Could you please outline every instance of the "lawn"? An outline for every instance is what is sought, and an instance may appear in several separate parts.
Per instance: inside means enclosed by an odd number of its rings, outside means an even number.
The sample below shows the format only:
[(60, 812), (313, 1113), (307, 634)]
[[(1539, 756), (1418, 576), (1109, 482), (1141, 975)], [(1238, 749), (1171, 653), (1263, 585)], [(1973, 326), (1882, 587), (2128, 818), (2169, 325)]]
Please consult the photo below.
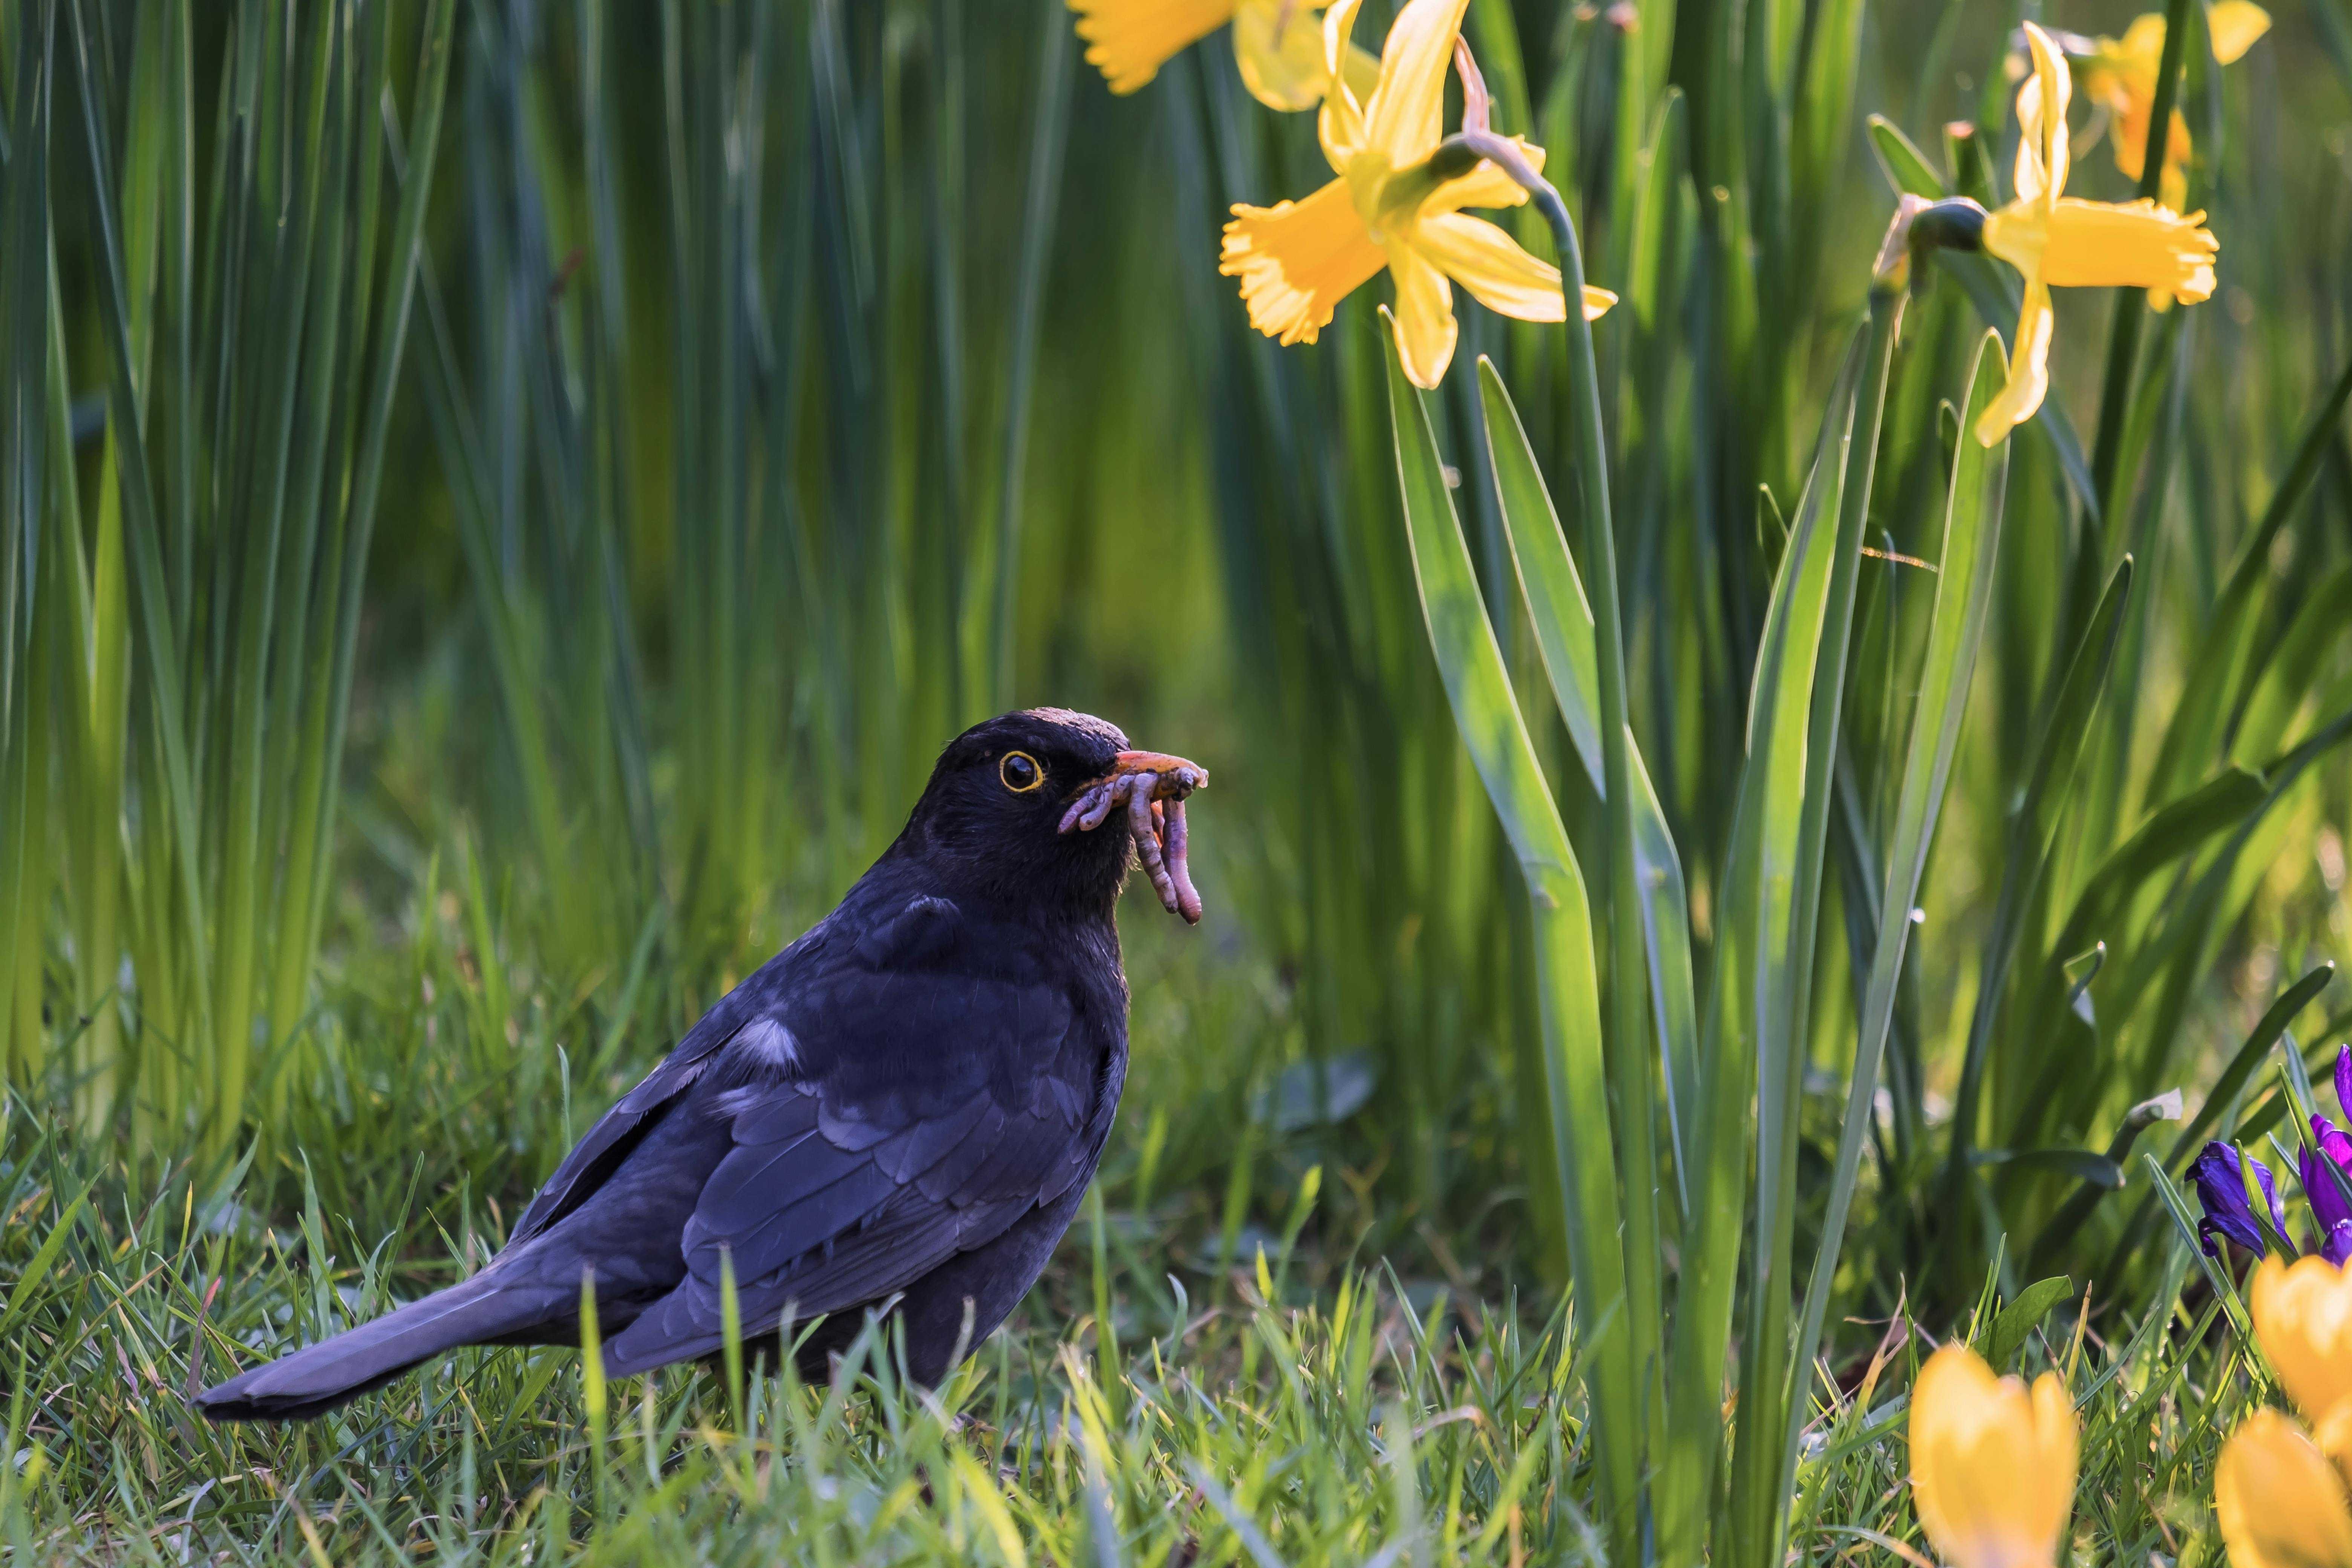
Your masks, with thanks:
[[(2352, 803), (2351, 10), (2340, 0), (1994, 6), (1955, 0), (1412, 0), (1408, 3), (549, 0), (5, 0), (0, 32), (0, 1533), (17, 1562), (726, 1561), (1223, 1563), (2058, 1562), (2254, 1568), (2257, 1527), (2352, 1518), (2352, 1494), (2278, 1410), (2299, 1409), (2332, 1457), (2352, 1344), (2301, 1352), (2268, 1253), (2331, 1287), (2352, 1232), (2352, 1144), (2336, 1159)], [(1041, 1282), (941, 1387), (910, 1384), (885, 1319), (806, 1384), (766, 1321), (738, 1325), (712, 1362), (620, 1379), (575, 1349), (461, 1349), (311, 1424), (214, 1426), (195, 1390), (482, 1269), (572, 1142), (739, 980), (827, 911), (900, 830), (942, 745), (980, 719), (1034, 703), (1090, 710), (1213, 774), (1189, 808), (1202, 923), (1170, 920), (1139, 877), (1120, 906), (1134, 1061), (1099, 1174)], [(1949, 1447), (1953, 1409), (1982, 1413), (2011, 1461)], [(2019, 1531), (2021, 1558), (1969, 1542), (1962, 1515)], [(2231, 1511), (2257, 1472), (2286, 1500)]]

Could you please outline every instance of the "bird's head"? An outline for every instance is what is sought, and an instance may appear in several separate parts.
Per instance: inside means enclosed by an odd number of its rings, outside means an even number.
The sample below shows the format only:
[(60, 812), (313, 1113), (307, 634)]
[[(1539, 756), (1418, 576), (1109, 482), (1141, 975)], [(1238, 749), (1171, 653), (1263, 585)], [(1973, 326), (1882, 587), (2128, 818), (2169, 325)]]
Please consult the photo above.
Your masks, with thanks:
[(1196, 923), (1202, 911), (1186, 867), (1183, 800), (1208, 781), (1207, 770), (1179, 757), (1131, 750), (1122, 731), (1102, 720), (1066, 710), (1042, 708), (1008, 713), (972, 727), (943, 750), (901, 842), (923, 854), (950, 883), (975, 894), (1014, 900), (1063, 900), (1083, 908), (1108, 907), (1122, 884), (1132, 853), (1139, 851), (1165, 907)]

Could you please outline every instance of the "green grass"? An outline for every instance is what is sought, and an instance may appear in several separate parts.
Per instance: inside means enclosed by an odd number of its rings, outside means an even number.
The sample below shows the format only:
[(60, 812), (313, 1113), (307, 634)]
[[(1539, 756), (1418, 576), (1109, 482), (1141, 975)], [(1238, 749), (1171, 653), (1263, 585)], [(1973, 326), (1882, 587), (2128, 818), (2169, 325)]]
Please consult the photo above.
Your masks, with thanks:
[[(514, 1559), (1308, 1563), (1847, 1561), (1912, 1544), (1901, 1403), (1917, 1354), (1957, 1332), (2013, 1367), (2066, 1371), (2086, 1426), (2074, 1546), (2085, 1562), (2216, 1562), (2209, 1477), (2218, 1439), (2265, 1390), (2223, 1279), (2198, 1268), (2163, 1194), (2205, 1135), (2289, 1142), (2345, 1027), (2352, 787), (2352, 448), (2345, 431), (2352, 9), (2310, 0), (2226, 71), (2177, 4), (2193, 193), (2223, 243), (2217, 298), (2159, 315), (2097, 290), (2062, 291), (2051, 400), (1996, 453), (1969, 438), (2017, 282), (1984, 257), (1941, 257), (1896, 323), (1869, 267), (1895, 191), (1999, 198), (2010, 177), (2006, 11), (1941, 0), (1642, 0), (1633, 9), (1472, 0), (1465, 25), (1504, 130), (1542, 142), (1590, 277), (1624, 298), (1589, 334), (1502, 321), (1465, 301), (1454, 372), (1425, 397), (1391, 376), (1375, 281), (1307, 348), (1256, 337), (1213, 258), (1226, 204), (1302, 196), (1328, 176), (1310, 123), (1251, 102), (1214, 37), (1119, 100), (1084, 65), (1060, 5), (373, 0), (335, 8), (170, 0), (24, 0), (0, 8), (0, 1531), (21, 1561)], [(569, 1352), (462, 1354), (309, 1429), (215, 1431), (183, 1405), (198, 1338), (210, 1376), (478, 1268), (572, 1138), (735, 979), (826, 909), (898, 827), (938, 745), (975, 717), (1032, 700), (1086, 707), (1214, 771), (1196, 814), (1206, 928), (1129, 923), (1137, 1064), (1097, 1195), (1036, 1295), (936, 1399), (900, 1389), (880, 1345), (828, 1390), (683, 1370), (595, 1393)], [(2074, 193), (2129, 197), (2079, 96)], [(2131, 7), (2083, 0), (2042, 20), (2120, 33)], [(1558, 238), (1533, 205), (1503, 220), (1542, 255)]]

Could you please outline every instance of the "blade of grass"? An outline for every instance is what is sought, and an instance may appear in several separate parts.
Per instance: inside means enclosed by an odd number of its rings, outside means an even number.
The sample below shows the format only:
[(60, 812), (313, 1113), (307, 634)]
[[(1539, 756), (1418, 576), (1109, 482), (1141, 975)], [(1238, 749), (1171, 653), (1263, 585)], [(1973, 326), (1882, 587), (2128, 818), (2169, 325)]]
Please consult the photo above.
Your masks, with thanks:
[(1621, 1206), (1609, 1121), (1591, 921), (1582, 876), (1523, 721), (1453, 507), (1426, 408), (1404, 374), (1382, 311), (1400, 488), (1428, 636), (1462, 737), (1527, 879), (1535, 922), (1537, 980), (1550, 1118), (1570, 1232), (1568, 1240), (1597, 1427), (1607, 1526), (1615, 1539), (1631, 1539), (1639, 1518), (1639, 1434), (1644, 1422), (1633, 1389), (1639, 1371), (1627, 1351), (1625, 1260), (1618, 1237)]
[[(1958, 445), (1948, 492), (1936, 598), (1881, 904), (1878, 933), (1864, 998), (1835, 1166), (1831, 1177), (1822, 1232), (1801, 1317), (1793, 1365), (1797, 1396), (1790, 1398), (1783, 1466), (1791, 1479), (1807, 1403), (1801, 1395), (1817, 1353), (1865, 1137), (1876, 1115), (1874, 1100), (1918, 892), (1955, 756), (1978, 653), (1992, 600), (2008, 468), (2008, 443), (1992, 452), (1965, 437)], [(1969, 432), (2006, 376), (2000, 340), (1988, 332), (1972, 373), (1960, 428)]]
[[(1517, 409), (1490, 360), (1480, 359), (1479, 372), (1486, 441), (1513, 560), (1551, 690), (1583, 769), (1605, 801), (1607, 782), (1599, 738), (1600, 676), (1591, 611)], [(1684, 1123), (1696, 1110), (1698, 1025), (1693, 986), (1688, 901), (1679, 856), (1638, 749), (1629, 734), (1625, 750), (1634, 785), (1634, 856), (1653, 1009), (1668, 1089), (1668, 1116), (1675, 1140), (1673, 1157), (1684, 1224), (1688, 1224), (1687, 1173), (1695, 1157)]]

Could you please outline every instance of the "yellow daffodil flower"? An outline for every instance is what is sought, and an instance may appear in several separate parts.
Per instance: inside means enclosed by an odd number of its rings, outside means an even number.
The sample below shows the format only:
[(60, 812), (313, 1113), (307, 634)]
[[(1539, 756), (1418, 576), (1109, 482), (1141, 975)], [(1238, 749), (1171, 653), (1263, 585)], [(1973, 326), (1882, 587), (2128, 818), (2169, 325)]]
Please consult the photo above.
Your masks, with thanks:
[(1990, 1366), (1965, 1346), (1953, 1342), (1937, 1351), (1921, 1369), (1911, 1396), (1910, 1461), (1916, 1514), (1932, 1545), (1953, 1568), (2052, 1568), (2071, 1510), (2078, 1458), (2078, 1425), (2061, 1378), (2046, 1372), (2029, 1391), (2017, 1377), (1996, 1377)]
[[(2126, 176), (2137, 181), (2142, 175), (2166, 33), (2164, 16), (2152, 12), (2137, 17), (2120, 39), (2102, 36), (2094, 40), (2082, 69), (2084, 97), (2109, 110), (2116, 164)], [(2207, 13), (2207, 26), (2214, 58), (2222, 65), (2232, 63), (2271, 27), (2270, 15), (2252, 0), (2218, 0)], [(2171, 113), (2160, 178), (2159, 200), (2177, 211), (2186, 205), (2186, 163), (2192, 148), (2186, 120), (2177, 108)]]
[[(1290, 0), (1067, 0), (1078, 17), (1076, 32), (1088, 45), (1086, 60), (1101, 70), (1114, 93), (1131, 94), (1152, 80), (1160, 66), (1188, 46), (1230, 22), (1236, 65), (1247, 90), (1270, 108), (1288, 111), (1312, 109), (1325, 97), (1331, 73), (1323, 47), (1320, 7)], [(1368, 52), (1357, 48), (1345, 55), (1345, 70), (1360, 92), (1369, 92), (1379, 66)]]
[(2324, 1564), (2352, 1565), (2352, 1510), (2339, 1474), (2293, 1420), (2273, 1410), (2258, 1410), (2224, 1443), (2215, 1472), (2215, 1501), (2219, 1522), (2232, 1568), (2312, 1568)]
[(2218, 241), (2202, 225), (2203, 213), (2183, 216), (2147, 200), (2113, 205), (2063, 196), (2070, 165), (2066, 113), (2073, 89), (2065, 60), (2041, 28), (2029, 22), (2025, 28), (2035, 68), (2016, 96), (2021, 138), (2014, 174), (2015, 199), (1985, 217), (1981, 247), (2009, 262), (2024, 276), (2024, 293), (2018, 324), (2011, 340), (2007, 386), (1986, 409), (1975, 430), (1979, 440), (1990, 447), (2038, 410), (2048, 390), (2047, 359), (2053, 330), (2050, 287), (2136, 287), (2197, 303), (2211, 295)]
[[(1342, 298), (1386, 268), (1395, 280), (1397, 342), (1408, 377), (1423, 389), (1439, 385), (1458, 340), (1449, 280), (1459, 282), (1486, 307), (1526, 321), (1561, 321), (1565, 316), (1559, 270), (1525, 251), (1501, 227), (1459, 209), (1518, 205), (1528, 193), (1491, 163), (1481, 162), (1465, 174), (1441, 181), (1427, 166), (1440, 142), (1445, 74), (1467, 0), (1409, 0), (1391, 28), (1370, 95), (1345, 79), (1326, 97), (1318, 123), (1321, 144), (1338, 177), (1304, 199), (1265, 208), (1236, 204), (1224, 232), (1220, 271), (1238, 278), (1253, 326), (1285, 343), (1314, 342)], [(1340, 59), (1360, 0), (1341, 0), (1324, 17), (1326, 62)], [(1596, 319), (1616, 301), (1613, 293), (1588, 286), (1581, 300), (1586, 320)], [(1514, 139), (1531, 167), (1541, 168), (1542, 150)]]

